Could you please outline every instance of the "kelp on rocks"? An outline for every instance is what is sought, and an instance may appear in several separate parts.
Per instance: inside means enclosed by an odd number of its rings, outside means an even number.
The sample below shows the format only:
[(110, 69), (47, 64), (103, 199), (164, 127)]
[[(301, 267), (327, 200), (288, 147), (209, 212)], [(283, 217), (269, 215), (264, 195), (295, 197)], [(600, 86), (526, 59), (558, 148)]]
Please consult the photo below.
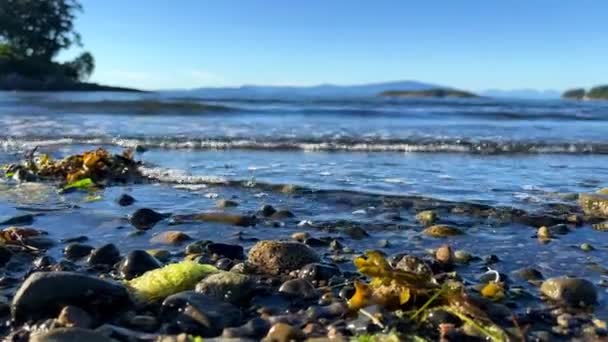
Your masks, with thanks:
[(58, 181), (65, 185), (64, 189), (77, 188), (88, 188), (94, 186), (102, 186), (114, 183), (126, 183), (136, 181), (142, 177), (138, 169), (140, 163), (134, 160), (132, 150), (128, 149), (121, 154), (112, 154), (103, 147), (80, 154), (71, 155), (61, 160), (55, 160), (47, 154), (37, 154), (35, 149), (28, 154), (23, 162), (5, 166), (5, 176), (24, 180)]
[(465, 324), (484, 338), (494, 341), (510, 341), (509, 335), (500, 327), (492, 321), (489, 317), (467, 293), (463, 285), (454, 281), (450, 281), (440, 284), (431, 276), (393, 268), (379, 251), (367, 251), (365, 255), (355, 258), (354, 263), (360, 273), (371, 279), (367, 284), (361, 281), (355, 281), (355, 292), (348, 302), (350, 309), (354, 311), (362, 310), (369, 305), (379, 305), (389, 310), (397, 312), (406, 312), (401, 316), (406, 320), (422, 322), (427, 315), (433, 310), (441, 309), (459, 317)]

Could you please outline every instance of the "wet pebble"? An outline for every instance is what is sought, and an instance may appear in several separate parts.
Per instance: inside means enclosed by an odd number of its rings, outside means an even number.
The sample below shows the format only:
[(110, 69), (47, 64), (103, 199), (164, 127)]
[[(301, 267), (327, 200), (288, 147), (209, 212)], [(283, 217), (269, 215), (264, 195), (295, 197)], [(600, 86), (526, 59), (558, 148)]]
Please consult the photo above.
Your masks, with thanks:
[(142, 230), (146, 230), (150, 229), (160, 221), (168, 217), (170, 215), (157, 212), (151, 209), (145, 208), (136, 210), (131, 216), (130, 219), (130, 223), (136, 228)]
[(235, 245), (220, 243), (211, 243), (206, 246), (206, 250), (211, 254), (214, 254), (219, 256), (228, 258), (241, 260), (245, 259), (243, 247), (239, 245)]
[(211, 296), (206, 295), (192, 291), (186, 291), (169, 296), (163, 301), (161, 309), (161, 317), (166, 320), (172, 322), (172, 326), (168, 328), (169, 331), (182, 332), (203, 337), (215, 337), (220, 335), (224, 328), (238, 326), (241, 321), (241, 312), (233, 305)]
[(224, 199), (223, 199), (216, 201), (216, 207), (221, 208), (229, 208), (236, 207), (239, 205), (236, 201)]
[(59, 323), (66, 327), (89, 328), (93, 324), (93, 320), (87, 312), (76, 306), (69, 305), (64, 307), (61, 311), (57, 319)]
[(249, 262), (262, 271), (271, 274), (278, 274), (298, 269), (307, 264), (319, 261), (319, 256), (309, 247), (303, 244), (295, 242), (289, 242), (266, 240), (257, 243), (252, 247), (249, 253)]
[(175, 230), (171, 230), (169, 231), (165, 231), (158, 234), (151, 238), (150, 241), (151, 243), (156, 244), (175, 245), (183, 243), (193, 239), (187, 234), (183, 232)]
[(440, 247), (435, 251), (435, 259), (439, 262), (443, 264), (452, 264), (454, 261), (454, 255), (452, 249), (449, 245), (444, 245)]
[(226, 328), (223, 330), (222, 337), (225, 338), (244, 338), (259, 339), (266, 335), (270, 328), (270, 324), (265, 320), (257, 317), (250, 320), (242, 326), (236, 327)]
[(594, 285), (586, 279), (577, 278), (555, 277), (557, 278), (549, 278), (543, 282), (540, 288), (541, 293), (549, 299), (566, 304), (570, 306), (589, 306), (595, 304), (597, 301), (597, 291)]
[(269, 217), (276, 213), (277, 211), (273, 206), (269, 205), (264, 205), (260, 210), (261, 215), (265, 217)]
[(80, 307), (88, 312), (103, 316), (112, 316), (119, 312), (128, 308), (131, 304), (131, 299), (125, 287), (117, 283), (104, 280), (95, 277), (73, 272), (37, 272), (32, 274), (23, 282), (13, 298), (11, 312), (13, 319), (17, 322), (33, 319), (33, 320), (57, 316), (64, 305), (72, 305)]
[(439, 238), (444, 237), (455, 236), (464, 234), (465, 233), (461, 230), (459, 228), (447, 225), (434, 225), (425, 229), (423, 232), (425, 234), (432, 237), (437, 237)]
[(514, 271), (514, 274), (518, 276), (518, 277), (528, 281), (535, 281), (542, 280), (543, 276), (541, 272), (534, 268), (530, 267), (527, 267)]
[(295, 232), (297, 233), (293, 233), (291, 236), (292, 239), (298, 242), (304, 243), (307, 239), (311, 237), (309, 233), (307, 232)]
[(346, 227), (343, 227), (341, 231), (345, 234), (349, 236), (351, 238), (357, 240), (369, 237), (369, 233), (364, 229), (362, 227), (356, 226), (350, 226)]
[(311, 299), (315, 298), (319, 295), (314, 287), (308, 280), (304, 279), (291, 279), (293, 280), (288, 280), (281, 285), (278, 291), (283, 294), (294, 298)]
[(430, 226), (434, 224), (437, 220), (438, 215), (435, 211), (431, 210), (425, 210), (420, 212), (416, 215), (416, 217), (417, 221), (424, 226)]
[(284, 342), (299, 341), (305, 339), (304, 333), (300, 329), (285, 323), (275, 323), (270, 329), (264, 340), (268, 342)]
[(148, 249), (150, 250), (146, 250), (146, 252), (158, 260), (162, 262), (167, 262), (171, 258), (171, 254), (168, 250), (162, 249)]
[(458, 250), (454, 252), (454, 257), (455, 261), (462, 264), (466, 264), (470, 262), (471, 261), (473, 257), (469, 252), (462, 250)]
[(30, 336), (29, 342), (80, 342), (84, 341), (89, 342), (117, 342), (115, 340), (95, 331), (81, 328), (60, 328), (45, 332), (35, 333)]
[(305, 244), (311, 247), (325, 247), (329, 245), (329, 242), (316, 238), (312, 237), (305, 240), (304, 243)]
[(91, 253), (94, 248), (92, 246), (83, 244), (76, 242), (66, 245), (63, 250), (63, 253), (66, 258), (70, 260), (78, 260), (83, 258)]
[(111, 266), (118, 262), (121, 258), (120, 253), (117, 247), (113, 244), (107, 244), (102, 246), (91, 251), (87, 259), (87, 263), (93, 266), (102, 265)]
[(277, 220), (281, 220), (290, 218), (294, 218), (296, 216), (291, 211), (287, 210), (278, 210), (270, 216), (273, 219)]
[(580, 249), (583, 251), (588, 252), (590, 252), (596, 249), (590, 244), (588, 243), (584, 243), (580, 245)]
[(121, 206), (128, 206), (132, 205), (135, 201), (135, 198), (127, 194), (121, 194), (117, 200), (117, 203)]
[(227, 271), (231, 269), (234, 265), (234, 263), (231, 259), (227, 258), (222, 258), (218, 260), (217, 260), (214, 266), (220, 270)]
[(248, 299), (254, 289), (254, 280), (249, 276), (234, 272), (219, 272), (206, 277), (197, 284), (195, 291), (207, 295), (226, 301), (231, 302), (235, 304)]
[(120, 273), (122, 277), (128, 280), (136, 277), (141, 275), (150, 270), (162, 267), (161, 266), (161, 263), (155, 258), (147, 252), (142, 250), (133, 250), (127, 254), (120, 263), (118, 267)]

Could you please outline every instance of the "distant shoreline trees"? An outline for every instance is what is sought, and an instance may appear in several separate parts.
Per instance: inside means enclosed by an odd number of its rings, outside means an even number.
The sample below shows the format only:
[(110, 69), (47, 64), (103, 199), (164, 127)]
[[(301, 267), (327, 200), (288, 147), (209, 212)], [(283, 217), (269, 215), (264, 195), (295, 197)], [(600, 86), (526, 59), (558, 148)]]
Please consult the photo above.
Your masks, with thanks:
[(60, 51), (75, 46), (82, 47), (81, 37), (74, 29), (74, 21), (77, 13), (82, 12), (82, 7), (77, 0), (0, 0), (0, 83), (28, 83), (42, 82), (60, 84), (76, 83), (86, 81), (94, 71), (95, 63), (93, 56), (88, 52), (84, 52), (73, 60), (62, 63), (53, 60)]
[(581, 100), (585, 99), (594, 100), (608, 100), (608, 85), (598, 86), (594, 87), (587, 91), (583, 88), (579, 88), (571, 89), (566, 91), (562, 94), (562, 98), (567, 99), (572, 99)]

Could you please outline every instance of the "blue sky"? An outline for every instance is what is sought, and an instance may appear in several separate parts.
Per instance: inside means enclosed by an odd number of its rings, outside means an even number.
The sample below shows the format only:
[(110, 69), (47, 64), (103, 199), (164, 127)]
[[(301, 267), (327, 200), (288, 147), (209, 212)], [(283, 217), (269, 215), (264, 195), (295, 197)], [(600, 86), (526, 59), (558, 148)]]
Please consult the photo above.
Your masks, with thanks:
[[(515, 88), (560, 89), (608, 82), (608, 0), (448, 0), (402, 1), (290, 0), (81, 0), (84, 8), (76, 23), (86, 48), (95, 55), (97, 66), (92, 81), (151, 89), (209, 86), (230, 86), (246, 84), (309, 85), (323, 83), (347, 84), (412, 79), (474, 90), (493, 88), (510, 89)], [(66, 59), (74, 55), (77, 51), (67, 51), (58, 58)]]

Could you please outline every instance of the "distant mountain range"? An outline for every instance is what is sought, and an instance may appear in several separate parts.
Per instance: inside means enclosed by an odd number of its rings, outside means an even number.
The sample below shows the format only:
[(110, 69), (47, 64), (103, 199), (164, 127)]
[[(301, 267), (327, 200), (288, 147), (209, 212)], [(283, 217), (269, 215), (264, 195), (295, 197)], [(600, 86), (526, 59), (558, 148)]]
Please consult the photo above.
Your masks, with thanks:
[(342, 85), (324, 84), (313, 86), (275, 86), (247, 85), (236, 87), (213, 88), (213, 87), (193, 89), (187, 92), (206, 98), (271, 98), (306, 97), (367, 97), (376, 96), (381, 93), (386, 91), (397, 90), (411, 91), (424, 90), (435, 88), (445, 88), (434, 84), (413, 81), (397, 81), (393, 82), (375, 83), (355, 85)]
[[(176, 91), (181, 95), (185, 94), (210, 99), (281, 99), (299, 97), (375, 97), (382, 93), (390, 91), (419, 91), (435, 89), (456, 89), (451, 87), (416, 81), (398, 81), (352, 85), (344, 85), (324, 84), (312, 86), (280, 86), (246, 85), (235, 87), (206, 87), (180, 91)], [(508, 90), (490, 89), (477, 94), (483, 96), (501, 98), (545, 99), (560, 98), (560, 92), (553, 90), (544, 90), (526, 89)]]

